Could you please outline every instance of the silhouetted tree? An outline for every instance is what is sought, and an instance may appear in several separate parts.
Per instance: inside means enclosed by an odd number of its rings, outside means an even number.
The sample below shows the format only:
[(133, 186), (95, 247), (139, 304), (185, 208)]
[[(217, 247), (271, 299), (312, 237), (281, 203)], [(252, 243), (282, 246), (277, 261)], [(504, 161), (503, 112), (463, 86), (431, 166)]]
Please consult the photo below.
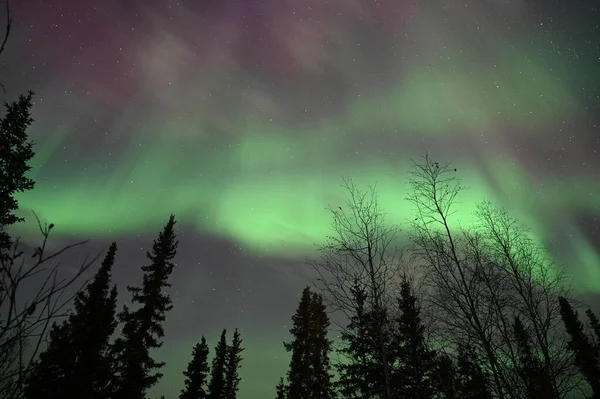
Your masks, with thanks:
[(25, 398), (54, 398), (77, 397), (89, 399), (104, 398), (109, 394), (108, 387), (111, 377), (111, 358), (109, 354), (109, 341), (117, 325), (115, 316), (117, 295), (116, 285), (111, 288), (111, 273), (117, 248), (116, 243), (112, 242), (100, 268), (91, 282), (81, 291), (75, 297), (73, 310), (66, 321), (59, 325), (54, 324), (50, 334), (51, 338), (47, 350), (41, 353), (29, 376), (25, 392)]
[(115, 342), (114, 347), (116, 358), (116, 391), (113, 399), (144, 399), (146, 390), (156, 384), (162, 375), (160, 372), (153, 373), (153, 371), (161, 368), (165, 363), (155, 361), (150, 355), (150, 350), (161, 347), (164, 334), (163, 324), (167, 312), (172, 309), (171, 299), (164, 289), (171, 286), (168, 281), (174, 267), (173, 260), (176, 254), (178, 244), (174, 229), (175, 219), (172, 214), (167, 223), (159, 234), (158, 240), (154, 240), (152, 250), (146, 254), (151, 263), (141, 268), (144, 273), (142, 287), (127, 286), (128, 291), (132, 294), (132, 303), (141, 305), (137, 310), (131, 311), (125, 306), (119, 316), (120, 321), (124, 323), (122, 334)]
[[(341, 347), (337, 350), (344, 360), (335, 365), (339, 375), (339, 379), (336, 384), (345, 399), (360, 398), (382, 397), (386, 396), (384, 370), (381, 361), (380, 345), (376, 338), (377, 334), (376, 323), (378, 318), (368, 304), (365, 289), (357, 281), (351, 289), (351, 293), (355, 306), (354, 314), (350, 317), (349, 324), (341, 333)], [(389, 339), (385, 344), (389, 353)], [(388, 319), (384, 324), (388, 325)], [(393, 360), (389, 356), (387, 360)]]
[(33, 189), (35, 182), (25, 175), (32, 168), (28, 165), (34, 155), (33, 142), (28, 141), (27, 130), (33, 122), (31, 114), (33, 92), (31, 90), (27, 96), (21, 95), (18, 101), (10, 103), (5, 103), (6, 114), (0, 121), (0, 256), (7, 260), (12, 243), (6, 229), (15, 223), (23, 221), (23, 218), (17, 217), (14, 213), (18, 208), (18, 203), (14, 196), (17, 193)]
[(435, 378), (436, 376), (435, 383), (436, 389), (441, 399), (457, 399), (458, 390), (457, 387), (458, 382), (457, 379), (457, 370), (451, 357), (446, 354), (441, 354), (437, 359), (436, 363)]
[(516, 317), (514, 323), (514, 331), (516, 344), (519, 356), (519, 361), (517, 364), (517, 369), (525, 385), (527, 396), (529, 399), (533, 399), (541, 397), (552, 399), (554, 394), (550, 380), (548, 381), (536, 355), (533, 351), (528, 334), (519, 317)]
[(225, 399), (235, 399), (239, 388), (239, 383), (241, 379), (239, 376), (239, 371), (242, 359), (241, 352), (245, 349), (241, 347), (242, 341), (239, 331), (235, 328), (231, 345), (227, 347), (225, 370)]
[[(26, 131), (33, 121), (31, 114), (33, 92), (29, 92), (27, 96), (21, 95), (17, 101), (5, 105), (7, 112), (0, 122), (0, 397), (7, 399), (22, 396), (25, 378), (45, 341), (52, 323), (64, 315), (64, 309), (79, 290), (71, 287), (98, 258), (85, 259), (78, 269), (67, 278), (59, 275), (59, 262), (49, 265), (49, 261), (53, 261), (66, 251), (81, 245), (86, 241), (66, 246), (49, 255), (46, 247), (53, 224), (43, 224), (34, 212), (43, 239), (42, 244), (34, 248), (30, 257), (26, 257), (19, 238), (13, 240), (8, 233), (8, 228), (24, 219), (14, 215), (19, 205), (14, 195), (30, 190), (34, 187), (34, 181), (25, 175), (30, 169), (29, 163), (34, 155), (32, 142), (28, 140)], [(11, 21), (9, 4), (7, 1), (7, 28), (6, 35), (0, 49), (1, 55), (9, 35)]]
[(491, 399), (492, 397), (487, 378), (481, 367), (479, 359), (474, 350), (469, 349), (462, 345), (458, 346), (457, 361), (457, 399)]
[(332, 311), (341, 311), (350, 319), (357, 313), (352, 291), (357, 283), (366, 290), (366, 300), (374, 322), (373, 340), (380, 347), (377, 352), (378, 362), (383, 370), (384, 382), (384, 399), (392, 399), (389, 349), (386, 345), (389, 340), (389, 333), (386, 319), (388, 312), (385, 298), (388, 293), (388, 284), (393, 281), (398, 269), (396, 262), (397, 251), (394, 244), (400, 228), (385, 221), (385, 213), (378, 203), (378, 196), (374, 186), (363, 192), (357, 188), (351, 180), (344, 180), (344, 187), (350, 195), (344, 207), (331, 208), (333, 235), (328, 237), (326, 244), (319, 249), (323, 257), (312, 265), (319, 274), (318, 282)]
[(563, 322), (566, 330), (570, 337), (568, 344), (568, 348), (575, 354), (575, 363), (589, 384), (592, 389), (594, 399), (600, 399), (600, 366), (598, 363), (598, 357), (594, 347), (585, 333), (583, 325), (579, 319), (577, 312), (574, 310), (566, 298), (560, 296), (559, 300)]
[(287, 399), (330, 399), (334, 396), (332, 391), (329, 358), (331, 342), (327, 337), (327, 332), (330, 322), (321, 296), (311, 292), (308, 286), (303, 291), (297, 311), (292, 318), (293, 326), (290, 332), (293, 337), (292, 341), (284, 344), (286, 350), (292, 354), (288, 376)]
[(590, 309), (586, 309), (586, 314), (590, 323), (590, 325), (595, 336), (594, 340), (596, 344), (596, 350), (600, 357), (600, 323), (597, 317), (594, 312)]
[(276, 398), (274, 399), (286, 399), (286, 388), (283, 377), (280, 377), (280, 378), (277, 385), (276, 386)]
[(178, 399), (204, 399), (208, 397), (207, 385), (209, 369), (208, 362), (209, 349), (204, 336), (202, 336), (201, 341), (194, 346), (192, 354), (192, 359), (188, 365), (187, 370), (183, 373), (186, 378), (185, 381), (185, 387), (181, 392)]
[(557, 297), (569, 293), (564, 269), (553, 264), (546, 252), (532, 240), (529, 233), (502, 209), (493, 206), (488, 202), (481, 203), (474, 212), (474, 224), (469, 229), (454, 225), (455, 201), (463, 189), (454, 169), (448, 164), (439, 164), (426, 155), (423, 161), (414, 163), (409, 180), (411, 191), (408, 198), (414, 205), (414, 220), (410, 234), (413, 256), (420, 261), (427, 288), (427, 302), (435, 316), (436, 331), (441, 341), (457, 345), (469, 342), (477, 348), (480, 361), (489, 373), (490, 388), (498, 399), (516, 398), (524, 395), (522, 385), (512, 366), (518, 362), (513, 330), (513, 316), (518, 313), (531, 329), (531, 344), (535, 353), (539, 353), (542, 371), (552, 385), (554, 396), (564, 398), (578, 388), (579, 382), (573, 377), (576, 371), (572, 365), (572, 354), (564, 349), (567, 338), (561, 323)]
[(400, 294), (398, 298), (398, 309), (399, 313), (394, 326), (394, 348), (397, 365), (394, 369), (393, 387), (396, 397), (408, 399), (428, 399), (434, 396), (434, 379), (436, 364), (436, 353), (429, 348), (425, 336), (425, 327), (421, 321), (420, 310), (416, 296), (413, 292), (412, 285), (405, 274), (400, 282)]
[(215, 355), (212, 362), (211, 375), (209, 386), (209, 390), (208, 399), (225, 399), (226, 391), (226, 383), (227, 361), (228, 348), (226, 334), (226, 330), (224, 329), (221, 334), (220, 338), (215, 348)]

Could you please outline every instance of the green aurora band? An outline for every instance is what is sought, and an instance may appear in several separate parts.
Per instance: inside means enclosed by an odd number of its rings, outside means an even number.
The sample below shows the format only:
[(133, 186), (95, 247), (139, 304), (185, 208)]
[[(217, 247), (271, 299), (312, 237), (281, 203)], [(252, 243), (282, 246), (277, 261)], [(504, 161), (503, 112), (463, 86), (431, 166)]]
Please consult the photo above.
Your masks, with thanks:
[[(377, 184), (382, 206), (389, 214), (389, 223), (405, 225), (412, 209), (406, 201), (406, 180), (411, 160), (427, 149), (427, 142), (443, 141), (457, 148), (466, 140), (492, 140), (499, 121), (537, 133), (574, 113), (572, 95), (568, 87), (559, 85), (545, 66), (549, 60), (527, 58), (522, 54), (503, 54), (470, 73), (468, 66), (476, 57), (454, 51), (462, 57), (460, 61), (423, 67), (415, 66), (404, 82), (383, 93), (359, 98), (336, 117), (312, 123), (292, 130), (264, 118), (248, 116), (232, 123), (231, 129), (236, 132), (228, 144), (214, 145), (208, 140), (188, 141), (185, 136), (202, 137), (202, 115), (193, 112), (193, 101), (188, 107), (188, 118), (149, 115), (140, 135), (132, 139), (123, 156), (108, 167), (105, 155), (78, 165), (67, 165), (65, 171), (45, 178), (44, 167), (67, 138), (67, 129), (42, 134), (39, 124), (33, 128), (33, 138), (39, 140), (32, 178), (39, 180), (36, 189), (19, 197), (22, 209), (31, 209), (60, 226), (61, 231), (79, 236), (113, 238), (134, 232), (153, 231), (166, 212), (174, 212), (183, 223), (194, 223), (197, 229), (237, 241), (245, 248), (255, 252), (289, 256), (309, 256), (329, 232), (330, 219), (326, 206), (339, 204), (345, 195), (340, 185), (342, 176), (352, 177), (360, 186)], [(513, 216), (530, 228), (538, 243), (549, 244), (548, 214), (565, 207), (590, 214), (598, 211), (592, 192), (600, 192), (600, 182), (589, 177), (572, 175), (569, 181), (546, 180), (537, 185), (516, 160), (490, 152), (483, 154), (484, 170), (467, 159), (452, 162), (468, 190), (463, 193), (456, 220), (469, 224), (474, 204), (484, 199), (507, 207)], [(570, 244), (569, 260), (581, 266), (586, 273), (578, 275), (579, 289), (600, 290), (597, 267), (600, 259), (590, 243), (576, 234)], [(408, 144), (419, 149), (417, 153), (386, 153), (365, 143), (364, 150), (348, 148), (346, 135), (353, 132), (382, 136), (389, 141)], [(123, 127), (128, 125), (127, 115), (136, 116), (138, 110), (124, 111)], [(20, 227), (26, 233), (31, 231), (32, 223)], [(178, 132), (185, 138), (173, 139), (172, 132)], [(410, 137), (403, 137), (403, 131), (412, 132)]]

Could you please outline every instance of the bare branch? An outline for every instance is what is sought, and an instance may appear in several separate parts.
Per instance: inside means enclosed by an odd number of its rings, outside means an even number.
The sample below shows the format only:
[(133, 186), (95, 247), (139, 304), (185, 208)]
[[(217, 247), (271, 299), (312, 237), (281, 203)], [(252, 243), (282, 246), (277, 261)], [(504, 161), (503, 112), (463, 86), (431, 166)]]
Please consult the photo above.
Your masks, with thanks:
[(394, 247), (400, 230), (398, 226), (389, 226), (384, 219), (386, 215), (379, 205), (375, 186), (363, 192), (357, 188), (352, 180), (345, 178), (343, 186), (350, 195), (344, 207), (330, 208), (332, 216), (332, 227), (334, 234), (328, 237), (326, 243), (320, 247), (321, 259), (310, 264), (318, 274), (317, 285), (323, 292), (328, 305), (335, 311), (339, 311), (349, 318), (357, 312), (357, 305), (354, 293), (357, 287), (365, 292), (370, 309), (379, 315), (376, 325), (386, 382), (387, 399), (391, 397), (390, 379), (384, 338), (387, 327), (383, 315), (387, 310), (387, 296), (399, 270), (398, 262), (398, 250)]
[[(42, 244), (34, 249), (32, 260), (26, 258), (19, 238), (15, 239), (9, 255), (0, 257), (0, 354), (0, 394), (2, 398), (18, 397), (24, 380), (43, 344), (51, 324), (65, 316), (67, 308), (75, 296), (90, 279), (82, 278), (99, 257), (101, 252), (90, 258), (86, 257), (75, 272), (67, 277), (60, 271), (60, 263), (54, 261), (68, 250), (84, 245), (86, 241), (68, 245), (50, 254), (45, 253), (52, 225), (43, 224), (34, 212), (42, 237)], [(82, 284), (76, 285), (81, 280)]]

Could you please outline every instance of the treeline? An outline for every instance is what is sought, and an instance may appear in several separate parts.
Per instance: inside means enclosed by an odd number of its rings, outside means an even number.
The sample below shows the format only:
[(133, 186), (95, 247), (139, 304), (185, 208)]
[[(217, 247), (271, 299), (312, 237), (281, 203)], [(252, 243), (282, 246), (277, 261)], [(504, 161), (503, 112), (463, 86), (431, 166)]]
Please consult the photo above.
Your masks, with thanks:
[[(62, 253), (85, 242), (68, 246), (49, 255), (45, 247), (54, 224), (42, 226), (38, 221), (43, 238), (42, 244), (34, 249), (31, 259), (26, 259), (22, 244), (8, 235), (8, 227), (23, 220), (13, 213), (19, 208), (13, 194), (33, 189), (34, 181), (26, 177), (30, 160), (34, 157), (33, 143), (27, 140), (26, 130), (33, 121), (30, 114), (33, 92), (6, 106), (6, 114), (0, 122), (0, 394), (3, 399), (59, 399), (70, 398), (93, 399), (146, 399), (147, 391), (159, 381), (164, 363), (153, 359), (151, 351), (162, 346), (164, 334), (163, 324), (173, 305), (167, 292), (178, 245), (175, 232), (175, 219), (172, 215), (147, 254), (148, 264), (141, 267), (143, 277), (141, 286), (127, 286), (131, 304), (117, 311), (117, 288), (111, 281), (111, 273), (117, 253), (117, 245), (113, 242), (106, 253), (99, 269), (82, 290), (76, 290), (73, 284), (93, 265), (95, 258), (84, 262), (72, 278), (62, 279), (57, 265), (49, 266)], [(230, 344), (224, 329), (220, 337), (210, 367), (208, 345), (203, 335), (193, 350), (192, 359), (184, 372), (185, 382), (179, 399), (235, 399), (239, 388), (242, 346), (242, 337), (236, 328)], [(68, 291), (75, 290), (71, 310), (65, 313), (63, 309), (71, 305)]]
[[(455, 202), (463, 188), (450, 164), (440, 164), (426, 156), (412, 166), (408, 199), (415, 207), (409, 233), (410, 244), (400, 251), (395, 245), (401, 230), (385, 221), (385, 211), (379, 207), (376, 189), (359, 190), (350, 179), (344, 182), (350, 197), (345, 206), (331, 209), (334, 233), (321, 248), (321, 258), (312, 264), (319, 277), (316, 282), (321, 295), (305, 290), (293, 320), (293, 341), (284, 345), (292, 354), (289, 370), (276, 387), (276, 398), (415, 399), (527, 399), (600, 398), (600, 324), (595, 314), (587, 308), (587, 324), (581, 321), (575, 308), (580, 305), (570, 295), (569, 280), (563, 268), (553, 263), (545, 251), (532, 240), (529, 233), (502, 209), (483, 201), (473, 212), (471, 225), (457, 227)], [(324, 302), (331, 312), (342, 312), (348, 323), (340, 326), (339, 341), (327, 339), (330, 324)]]

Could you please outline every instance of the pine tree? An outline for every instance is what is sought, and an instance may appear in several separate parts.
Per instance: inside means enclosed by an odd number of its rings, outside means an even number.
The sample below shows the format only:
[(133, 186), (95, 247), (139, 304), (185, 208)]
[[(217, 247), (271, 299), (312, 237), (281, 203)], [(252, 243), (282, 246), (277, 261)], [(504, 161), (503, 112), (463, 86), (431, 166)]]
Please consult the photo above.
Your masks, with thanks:
[(227, 356), (228, 348), (226, 336), (226, 330), (224, 329), (221, 334), (220, 339), (215, 348), (215, 355), (212, 362), (211, 375), (209, 386), (209, 390), (208, 399), (225, 399), (226, 389), (226, 378)]
[(345, 399), (380, 397), (385, 397), (385, 378), (383, 366), (381, 361), (379, 341), (377, 334), (375, 315), (373, 310), (368, 309), (366, 290), (355, 282), (352, 288), (351, 296), (355, 304), (355, 312), (350, 318), (348, 326), (341, 334), (342, 346), (338, 351), (345, 360), (335, 365), (339, 375), (339, 380), (336, 385)]
[(332, 341), (327, 338), (330, 322), (322, 296), (315, 293), (311, 293), (311, 301), (312, 327), (310, 330), (310, 340), (313, 345), (311, 357), (312, 374), (312, 383), (309, 388), (312, 393), (312, 398), (319, 399), (332, 399), (334, 395), (333, 387), (331, 381), (331, 366), (329, 358)]
[[(34, 399), (41, 398), (56, 399), (66, 397), (65, 387), (63, 381), (70, 378), (65, 378), (66, 370), (73, 370), (74, 357), (68, 350), (71, 346), (70, 337), (72, 336), (70, 326), (66, 321), (60, 324), (53, 323), (48, 336), (49, 340), (49, 344), (46, 350), (40, 354), (33, 366), (31, 372), (26, 381), (24, 391), (24, 397), (27, 399)], [(67, 352), (63, 353), (66, 348)]]
[(457, 383), (457, 372), (453, 361), (448, 355), (442, 354), (437, 358), (436, 367), (437, 365), (436, 374), (436, 389), (440, 395), (440, 399), (457, 399), (458, 390)]
[(7, 112), (0, 122), (0, 256), (5, 258), (12, 244), (6, 229), (10, 226), (23, 220), (14, 214), (18, 207), (18, 203), (14, 196), (17, 193), (31, 190), (36, 183), (25, 175), (31, 168), (28, 163), (34, 156), (33, 148), (34, 142), (28, 141), (27, 130), (33, 121), (31, 114), (33, 92), (31, 90), (27, 96), (21, 95), (18, 101), (5, 104)]
[(292, 353), (288, 377), (287, 399), (331, 399), (333, 395), (330, 372), (329, 357), (331, 341), (327, 339), (327, 329), (330, 323), (321, 296), (311, 292), (309, 286), (303, 290), (297, 311), (292, 318), (293, 326), (290, 332), (293, 337), (292, 341), (284, 344), (286, 350)]
[(241, 379), (239, 376), (239, 371), (242, 359), (241, 352), (245, 349), (241, 347), (242, 341), (239, 331), (235, 329), (231, 345), (227, 347), (225, 370), (225, 399), (236, 399), (237, 394), (239, 387), (239, 383)]
[(111, 287), (111, 272), (117, 248), (116, 243), (113, 242), (93, 280), (86, 286), (85, 290), (79, 292), (74, 299), (74, 309), (66, 321), (59, 325), (54, 324), (50, 332), (50, 341), (47, 349), (41, 353), (29, 376), (25, 391), (26, 398), (53, 398), (76, 397), (88, 399), (103, 398), (107, 396), (111, 375), (111, 358), (109, 352), (109, 340), (117, 325), (115, 317), (117, 295), (116, 286)]
[(541, 364), (535, 355), (531, 346), (531, 341), (519, 317), (515, 317), (514, 328), (515, 341), (517, 345), (517, 349), (519, 356), (519, 363), (517, 366), (518, 371), (525, 385), (526, 393), (527, 397), (531, 399), (542, 397), (550, 399), (554, 397), (551, 381), (546, 378)]
[(590, 322), (590, 326), (591, 326), (595, 336), (596, 350), (600, 356), (600, 323), (597, 317), (594, 312), (590, 309), (587, 309), (586, 314), (587, 315)]
[(568, 344), (568, 348), (574, 353), (575, 359), (575, 363), (591, 387), (593, 392), (593, 399), (600, 399), (600, 366), (598, 363), (598, 358), (594, 346), (585, 333), (583, 326), (578, 317), (577, 313), (571, 306), (566, 298), (560, 296), (559, 301), (561, 314), (566, 330), (570, 337)]
[(202, 336), (201, 341), (194, 346), (192, 354), (192, 359), (188, 365), (187, 370), (183, 373), (186, 378), (185, 381), (185, 387), (180, 394), (179, 399), (204, 399), (208, 397), (207, 386), (208, 373), (209, 373), (208, 359), (209, 349), (204, 336)]
[(276, 398), (274, 399), (286, 399), (287, 395), (286, 394), (287, 389), (284, 382), (284, 378), (282, 377), (281, 377), (276, 387)]
[(127, 286), (128, 291), (132, 294), (132, 303), (141, 305), (137, 310), (132, 311), (125, 306), (119, 316), (120, 321), (124, 323), (121, 337), (116, 340), (114, 346), (116, 361), (116, 376), (114, 384), (117, 388), (113, 399), (144, 399), (146, 390), (156, 384), (161, 377), (162, 373), (153, 371), (161, 368), (165, 363), (155, 361), (150, 355), (150, 350), (161, 347), (164, 334), (163, 323), (167, 313), (172, 307), (171, 300), (168, 294), (164, 292), (165, 288), (170, 287), (168, 280), (174, 267), (173, 260), (176, 254), (178, 243), (174, 232), (175, 218), (171, 215), (168, 222), (153, 244), (152, 251), (146, 254), (151, 263), (141, 268), (144, 273), (142, 287)]
[(464, 346), (459, 346), (457, 360), (457, 399), (492, 399), (491, 392), (489, 388), (488, 381), (484, 372), (479, 364), (479, 359), (475, 352)]
[(413, 292), (411, 284), (405, 275), (400, 283), (400, 294), (398, 300), (399, 315), (395, 325), (395, 338), (394, 342), (398, 365), (393, 371), (395, 396), (410, 399), (427, 399), (432, 397), (434, 393), (434, 377), (436, 369), (435, 354), (428, 346), (425, 336), (425, 327), (421, 321), (420, 310), (416, 297)]

